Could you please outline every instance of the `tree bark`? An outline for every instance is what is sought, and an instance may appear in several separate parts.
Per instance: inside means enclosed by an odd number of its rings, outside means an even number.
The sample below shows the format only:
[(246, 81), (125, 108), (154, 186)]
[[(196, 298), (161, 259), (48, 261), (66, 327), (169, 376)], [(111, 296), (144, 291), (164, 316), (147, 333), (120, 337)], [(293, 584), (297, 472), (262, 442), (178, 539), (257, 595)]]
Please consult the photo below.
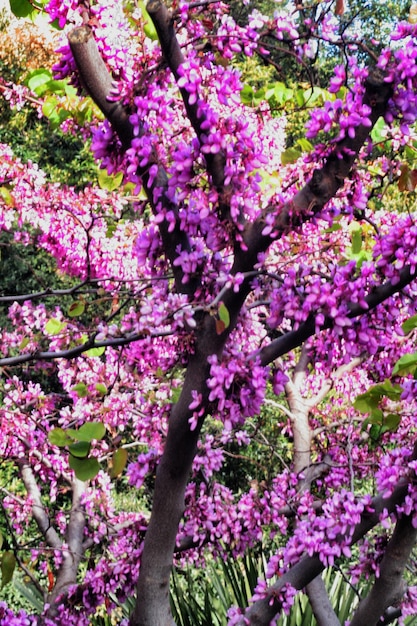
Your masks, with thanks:
[(403, 516), (397, 522), (393, 534), (385, 551), (380, 568), (380, 573), (367, 597), (363, 599), (350, 622), (350, 626), (361, 626), (365, 624), (370, 626), (378, 624), (380, 618), (389, 607), (398, 604), (402, 599), (406, 590), (407, 586), (402, 577), (411, 552), (415, 546), (417, 537), (417, 529), (412, 526), (412, 516)]
[[(238, 622), (236, 626), (269, 626), (270, 622), (282, 611), (282, 603), (277, 597), (282, 588), (288, 583), (296, 589), (300, 590), (305, 587), (326, 568), (317, 555), (304, 557), (280, 577), (278, 581), (269, 587), (264, 598), (256, 601), (246, 612)], [(382, 511), (386, 510), (389, 514), (395, 512), (398, 506), (403, 503), (408, 491), (408, 485), (406, 481), (402, 481), (397, 486), (390, 497), (385, 498), (381, 495), (374, 498), (370, 510), (363, 513), (360, 521), (355, 528), (351, 542), (352, 546), (368, 532), (379, 523)], [(368, 626), (368, 622), (361, 622), (361, 626)]]

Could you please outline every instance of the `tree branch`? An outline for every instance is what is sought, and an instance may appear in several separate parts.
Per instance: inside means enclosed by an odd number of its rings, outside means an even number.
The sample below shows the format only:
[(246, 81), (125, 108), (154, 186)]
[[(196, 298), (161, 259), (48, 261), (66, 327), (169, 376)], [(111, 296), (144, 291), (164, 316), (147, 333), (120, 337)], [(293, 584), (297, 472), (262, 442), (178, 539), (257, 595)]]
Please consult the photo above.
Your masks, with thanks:
[[(70, 47), (75, 60), (81, 81), (87, 92), (99, 107), (113, 127), (121, 142), (124, 150), (129, 148), (134, 137), (134, 128), (129, 119), (129, 112), (122, 104), (111, 102), (109, 98), (112, 86), (112, 79), (100, 54), (91, 30), (87, 25), (73, 29), (68, 36)], [(193, 295), (200, 283), (196, 278), (192, 278), (187, 282), (183, 282), (184, 274), (180, 266), (176, 266), (174, 262), (178, 256), (180, 251), (190, 251), (191, 247), (187, 234), (181, 229), (177, 205), (171, 201), (168, 195), (168, 178), (164, 168), (157, 163), (156, 154), (146, 166), (137, 168), (137, 174), (141, 180), (154, 214), (161, 211), (175, 215), (175, 222), (174, 227), (164, 219), (159, 225), (165, 251), (170, 262), (175, 281), (177, 292)], [(157, 166), (157, 173), (155, 177), (150, 178), (150, 168), (153, 164)]]
[[(237, 624), (237, 626), (268, 626), (282, 609), (282, 603), (278, 596), (283, 587), (288, 583), (297, 590), (301, 590), (322, 572), (326, 568), (317, 555), (304, 557), (280, 577), (278, 581), (269, 587), (264, 598), (258, 600), (247, 610), (245, 614)], [(408, 492), (408, 485), (406, 481), (401, 481), (393, 491), (390, 497), (385, 498), (381, 495), (376, 496), (372, 501), (371, 507), (362, 514), (361, 520), (356, 526), (352, 536), (352, 546), (370, 530), (379, 523), (381, 514), (385, 509), (388, 514), (395, 512), (398, 506), (402, 504)], [(364, 624), (369, 622), (360, 622)]]
[[(174, 76), (176, 81), (180, 78), (179, 67), (183, 64), (185, 60), (175, 34), (173, 17), (161, 0), (150, 0), (147, 5), (147, 10), (155, 26), (158, 36), (163, 54), (166, 61)], [(207, 170), (218, 193), (222, 194), (224, 186), (225, 175), (224, 171), (226, 160), (222, 150), (215, 154), (209, 153), (204, 155), (207, 167)], [(206, 118), (200, 109), (199, 103), (190, 104), (189, 94), (185, 88), (179, 88), (186, 110), (188, 118), (200, 142), (204, 144), (205, 138), (205, 132), (202, 127), (202, 125)], [(227, 211), (223, 196), (223, 203), (220, 209), (223, 214)]]
[[(127, 345), (131, 343), (145, 338), (145, 335), (132, 333), (123, 337), (118, 337), (106, 339), (101, 341), (89, 340), (83, 344), (67, 350), (55, 351), (35, 351), (10, 357), (0, 358), (0, 367), (13, 366), (34, 361), (51, 361), (57, 359), (65, 359), (69, 360), (77, 357), (91, 349), (105, 347), (117, 347)], [(165, 332), (146, 335), (146, 337), (159, 337), (172, 335), (172, 332)]]
[(330, 602), (328, 594), (323, 580), (321, 576), (319, 576), (314, 579), (306, 586), (306, 590), (312, 610), (317, 622), (317, 626), (341, 626), (338, 618)]
[(32, 502), (32, 513), (35, 521), (39, 529), (49, 546), (54, 549), (62, 550), (62, 542), (58, 534), (52, 525), (50, 519), (42, 502), (41, 493), (30, 465), (26, 460), (18, 460), (17, 464), (19, 468), (23, 483)]
[(109, 121), (119, 137), (124, 149), (128, 149), (134, 136), (133, 127), (129, 120), (129, 115), (125, 107), (119, 102), (114, 102), (108, 99), (113, 86), (113, 80), (101, 56), (89, 26), (84, 25), (71, 30), (68, 35), (69, 44), (79, 72), (82, 85)]
[[(378, 119), (384, 113), (391, 94), (391, 86), (384, 81), (384, 74), (378, 69), (374, 69), (369, 75), (365, 82), (365, 92), (362, 104), (368, 105), (371, 110), (370, 118), (371, 126), (361, 124), (356, 127), (354, 137), (348, 136), (336, 144), (333, 150), (326, 159), (324, 165), (314, 171), (312, 177), (307, 183), (292, 199), (277, 210), (277, 206), (270, 206), (262, 216), (255, 222), (246, 226), (243, 236), (246, 249), (237, 250), (235, 263), (231, 273), (244, 272), (254, 268), (259, 253), (266, 251), (272, 241), (279, 238), (290, 231), (295, 227), (308, 220), (321, 211), (329, 200), (334, 197), (350, 173), (353, 165), (361, 149)], [(273, 233), (269, 235), (263, 234), (269, 215), (273, 215)]]
[[(260, 358), (261, 364), (266, 365), (272, 362), (277, 358), (286, 354), (295, 348), (299, 346), (310, 337), (316, 334), (316, 316), (312, 315), (295, 330), (289, 332), (282, 335), (255, 353), (251, 355), (251, 358)], [(388, 281), (379, 286), (375, 287), (364, 299), (368, 306), (365, 308), (357, 303), (348, 303), (349, 314), (346, 316), (351, 319), (364, 315), (371, 311), (390, 297), (400, 291), (416, 279), (417, 275), (416, 271), (407, 266), (401, 270), (398, 281)], [(332, 329), (334, 325), (334, 319), (328, 316), (320, 326), (320, 330)]]
[(66, 532), (66, 544), (62, 550), (63, 560), (58, 572), (54, 588), (48, 597), (49, 608), (47, 614), (49, 618), (57, 616), (59, 598), (66, 594), (70, 586), (76, 584), (79, 565), (84, 554), (83, 543), (84, 530), (86, 522), (84, 509), (82, 503), (82, 497), (86, 490), (86, 483), (75, 478), (72, 484), (72, 506)]
[(415, 546), (417, 535), (417, 529), (412, 526), (412, 516), (403, 516), (397, 522), (392, 536), (385, 551), (380, 567), (380, 572), (368, 596), (362, 600), (351, 621), (349, 626), (361, 626), (365, 624), (376, 624), (378, 620), (390, 606), (394, 606), (400, 602), (406, 590), (406, 584), (402, 577), (410, 554)]
[[(6, 295), (0, 296), (0, 303), (5, 303), (5, 304), (17, 302), (24, 302), (28, 300), (32, 300), (30, 301), (41, 299), (45, 297), (49, 297), (69, 295), (74, 295), (81, 291), (82, 288), (87, 285), (87, 281), (84, 281), (74, 286), (66, 289), (56, 289), (48, 288), (42, 291), (30, 293), (22, 294), (10, 295)], [(97, 293), (94, 290), (93, 293)]]

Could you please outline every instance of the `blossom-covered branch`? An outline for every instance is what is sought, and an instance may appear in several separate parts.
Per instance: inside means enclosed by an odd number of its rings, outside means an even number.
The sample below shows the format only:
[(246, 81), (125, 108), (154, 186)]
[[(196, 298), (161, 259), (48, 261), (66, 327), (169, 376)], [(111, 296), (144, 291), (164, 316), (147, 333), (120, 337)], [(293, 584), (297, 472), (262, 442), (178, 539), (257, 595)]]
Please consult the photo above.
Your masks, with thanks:
[[(131, 121), (127, 108), (118, 102), (114, 102), (111, 96), (113, 82), (110, 74), (99, 52), (91, 29), (87, 26), (81, 26), (71, 31), (68, 36), (71, 49), (79, 71), (82, 83), (89, 94), (102, 111), (114, 128), (122, 144), (124, 151), (131, 149), (136, 136), (134, 126)], [(175, 261), (180, 251), (188, 251), (190, 247), (187, 235), (181, 227), (178, 218), (178, 207), (167, 194), (168, 182), (167, 174), (162, 166), (158, 162), (154, 154), (146, 165), (137, 164), (137, 173), (140, 181), (143, 185), (153, 210), (157, 213), (174, 216), (174, 225), (165, 219), (160, 222), (160, 227), (166, 253), (171, 262), (171, 266), (175, 277), (177, 292), (182, 293), (193, 293), (197, 287), (195, 281), (185, 283), (180, 266), (176, 265)], [(143, 134), (140, 128), (137, 133)]]
[[(303, 588), (324, 570), (325, 566), (318, 555), (304, 556), (299, 562), (288, 569), (277, 582), (270, 586), (266, 592), (264, 598), (256, 600), (252, 606), (246, 611), (244, 616), (233, 623), (237, 626), (267, 626), (282, 609), (282, 601), (280, 592), (287, 584), (298, 590)], [(383, 512), (389, 514), (395, 512), (403, 504), (408, 492), (408, 484), (403, 482), (396, 486), (389, 498), (379, 494), (365, 509), (358, 524), (351, 530), (349, 544), (353, 545), (357, 542), (370, 530), (380, 522), (380, 517)], [(340, 536), (338, 541), (343, 541), (344, 537)]]
[(388, 607), (398, 605), (402, 600), (407, 587), (403, 579), (403, 575), (411, 553), (415, 546), (417, 535), (417, 527), (412, 515), (403, 515), (396, 523), (394, 531), (387, 547), (379, 569), (379, 575), (376, 579), (369, 595), (364, 598), (357, 609), (351, 621), (351, 626), (359, 626), (374, 619), (375, 615), (382, 616)]
[[(364, 297), (365, 306), (359, 303), (346, 303), (348, 319), (354, 319), (362, 315), (366, 315), (415, 280), (417, 276), (414, 268), (404, 267), (399, 273), (399, 278), (393, 281), (388, 281), (374, 288), (369, 294)], [(309, 338), (317, 332), (318, 328), (315, 317), (312, 315), (307, 321), (299, 325), (297, 329), (285, 333), (261, 349), (251, 358), (259, 357), (262, 363), (266, 365), (304, 343)], [(333, 328), (335, 324), (335, 320), (328, 315), (318, 327), (322, 330)]]
[[(188, 117), (196, 133), (199, 140), (203, 145), (207, 138), (207, 131), (208, 121), (205, 113), (207, 106), (201, 98), (201, 94), (195, 92), (195, 88), (191, 85), (191, 81), (189, 77), (190, 85), (187, 81), (187, 72), (192, 73), (192, 67), (187, 67), (186, 59), (183, 55), (174, 31), (174, 20), (164, 3), (160, 0), (152, 0), (147, 4), (147, 9), (156, 27), (163, 55), (180, 87), (181, 94), (185, 105)], [(220, 150), (213, 153), (209, 151), (205, 152), (205, 161), (214, 186), (220, 197), (220, 203), (219, 208), (221, 215), (226, 215), (228, 211), (224, 189), (226, 160), (224, 153)]]

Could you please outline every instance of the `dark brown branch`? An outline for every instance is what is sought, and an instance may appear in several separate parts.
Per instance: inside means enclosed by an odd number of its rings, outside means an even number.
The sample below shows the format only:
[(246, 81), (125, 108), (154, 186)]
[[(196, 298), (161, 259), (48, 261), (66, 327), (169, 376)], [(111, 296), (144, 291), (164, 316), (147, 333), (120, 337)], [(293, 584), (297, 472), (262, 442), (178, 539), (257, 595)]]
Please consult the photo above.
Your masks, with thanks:
[[(65, 289), (56, 289), (48, 288), (41, 291), (30, 293), (23, 294), (9, 295), (0, 296), (0, 304), (5, 303), (5, 304), (17, 302), (24, 302), (28, 300), (32, 301), (37, 300), (44, 298), (58, 296), (70, 295), (74, 295), (78, 293), (87, 285), (87, 281), (83, 281), (83, 282), (72, 287)], [(97, 293), (94, 290), (93, 293)], [(81, 293), (85, 293), (84, 291)]]
[[(288, 202), (279, 209), (275, 206), (269, 207), (265, 215), (255, 222), (246, 226), (244, 234), (244, 241), (248, 250), (241, 250), (237, 252), (233, 273), (244, 272), (252, 269), (257, 262), (258, 255), (269, 247), (273, 238), (277, 239), (320, 212), (330, 199), (334, 197), (343, 184), (346, 178), (350, 175), (352, 167), (361, 149), (378, 119), (384, 113), (391, 94), (391, 86), (384, 81), (384, 74), (377, 69), (371, 72), (365, 83), (365, 94), (362, 102), (371, 108), (370, 118), (371, 126), (359, 125), (355, 128), (355, 134), (353, 138), (349, 136), (337, 143), (322, 167), (316, 169), (307, 184)], [(267, 213), (275, 216), (273, 229), (274, 237), (262, 234), (266, 223)]]
[[(303, 344), (305, 340), (317, 333), (316, 324), (316, 317), (312, 314), (308, 319), (295, 330), (284, 334), (276, 339), (253, 355), (251, 355), (251, 358), (259, 357), (262, 364), (266, 365)], [(417, 278), (417, 271), (411, 272), (410, 267), (405, 267), (400, 271), (398, 282), (388, 281), (377, 287), (364, 298), (369, 308), (364, 308), (357, 303), (352, 303), (348, 304), (349, 313), (346, 317), (353, 319), (366, 314), (403, 289)], [(332, 329), (334, 325), (334, 319), (330, 317), (326, 317), (323, 324), (320, 325), (320, 330)]]
[[(133, 333), (123, 337), (110, 338), (100, 341), (96, 341), (92, 339), (76, 347), (60, 351), (39, 351), (31, 352), (10, 357), (0, 358), (0, 367), (14, 366), (29, 362), (38, 361), (50, 361), (58, 359), (65, 359), (69, 360), (77, 357), (91, 349), (105, 347), (117, 347), (127, 345), (133, 342), (143, 339), (145, 335)], [(164, 336), (172, 333), (158, 333), (154, 336)]]
[(415, 545), (417, 536), (417, 529), (413, 527), (412, 516), (404, 516), (397, 521), (394, 532), (385, 551), (380, 567), (379, 577), (375, 579), (371, 592), (360, 604), (349, 626), (361, 626), (365, 624), (374, 624), (390, 606), (395, 606), (402, 600), (407, 586), (402, 577), (410, 554)]
[[(304, 557), (280, 577), (278, 581), (267, 590), (265, 598), (257, 601), (247, 610), (244, 617), (238, 622), (238, 626), (268, 626), (282, 609), (282, 603), (277, 596), (283, 588), (288, 583), (297, 590), (301, 590), (322, 572), (326, 568), (317, 555)], [(379, 523), (380, 514), (385, 510), (390, 514), (396, 511), (397, 506), (402, 504), (408, 492), (408, 486), (406, 482), (401, 482), (395, 489), (390, 497), (386, 498), (380, 495), (372, 499), (372, 506), (362, 514), (362, 518), (355, 528), (351, 543), (354, 544)], [(360, 622), (367, 624), (371, 622)]]
[[(71, 49), (77, 66), (81, 81), (87, 92), (102, 111), (119, 137), (125, 151), (129, 148), (134, 137), (134, 129), (129, 119), (129, 114), (126, 108), (119, 102), (111, 102), (110, 98), (113, 81), (100, 54), (91, 30), (88, 26), (82, 26), (71, 31), (68, 36)], [(196, 278), (190, 279), (187, 283), (183, 282), (184, 275), (181, 267), (173, 265), (180, 251), (190, 251), (190, 244), (187, 234), (181, 229), (178, 214), (178, 206), (168, 198), (168, 178), (166, 172), (157, 162), (155, 154), (152, 161), (146, 167), (138, 167), (137, 173), (141, 180), (146, 194), (154, 213), (163, 212), (172, 212), (176, 218), (174, 227), (164, 219), (159, 226), (164, 245), (164, 250), (171, 264), (177, 292), (192, 296), (200, 283)], [(155, 178), (151, 178), (149, 172), (152, 165), (157, 165), (157, 173)]]
[(109, 97), (113, 84), (112, 78), (100, 54), (90, 28), (85, 25), (73, 29), (68, 35), (69, 44), (76, 63), (83, 86), (111, 124), (121, 141), (124, 148), (129, 148), (133, 137), (133, 128), (130, 122), (128, 113), (123, 105), (119, 102), (110, 102)]
[[(151, 17), (156, 29), (164, 58), (177, 81), (180, 77), (179, 68), (185, 60), (175, 34), (173, 17), (161, 0), (150, 0), (147, 5), (147, 11)], [(225, 165), (225, 154), (221, 151), (215, 154), (207, 153), (205, 157), (208, 172), (211, 177), (213, 184), (221, 197), (221, 203), (220, 210), (222, 214), (228, 213), (228, 208), (225, 203), (223, 194), (225, 175), (224, 171)], [(205, 117), (199, 109), (198, 102), (191, 104), (188, 92), (185, 88), (180, 88), (181, 95), (185, 106), (188, 118), (195, 131), (195, 132), (201, 143), (204, 143), (205, 132), (202, 128), (202, 124), (205, 120)]]

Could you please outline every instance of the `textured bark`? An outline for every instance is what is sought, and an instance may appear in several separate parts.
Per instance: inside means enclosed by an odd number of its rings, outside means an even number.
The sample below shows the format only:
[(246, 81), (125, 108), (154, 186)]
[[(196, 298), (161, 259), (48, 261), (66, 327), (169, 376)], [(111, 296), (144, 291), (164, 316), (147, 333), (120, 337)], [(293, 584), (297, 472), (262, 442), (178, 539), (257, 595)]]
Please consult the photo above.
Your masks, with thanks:
[[(309, 489), (314, 474), (311, 470), (311, 450), (313, 438), (313, 432), (310, 426), (309, 414), (313, 406), (320, 401), (321, 397), (313, 400), (307, 400), (302, 394), (303, 386), (308, 374), (309, 357), (307, 350), (303, 349), (294, 371), (292, 379), (287, 383), (285, 388), (287, 400), (290, 411), (294, 445), (293, 470), (298, 475), (306, 475), (299, 481), (299, 491), (301, 492)], [(321, 576), (317, 576), (306, 586), (305, 590), (317, 622), (318, 626), (341, 626), (332, 607), (323, 581)]]
[[(282, 611), (282, 603), (277, 596), (285, 584), (289, 583), (296, 589), (300, 590), (305, 587), (325, 569), (318, 556), (304, 557), (284, 574), (279, 579), (275, 584), (271, 585), (267, 591), (265, 598), (257, 601), (247, 610), (245, 614), (237, 624), (237, 626), (269, 626), (270, 622)], [(389, 514), (396, 511), (397, 506), (403, 503), (408, 490), (407, 483), (403, 480), (394, 490), (391, 496), (386, 498), (380, 495), (374, 498), (370, 510), (363, 513), (360, 521), (355, 528), (351, 543), (354, 544), (379, 523), (379, 517), (384, 508)], [(368, 626), (368, 622), (361, 622), (361, 626)]]
[(417, 529), (412, 526), (412, 516), (404, 516), (397, 521), (394, 532), (385, 551), (380, 567), (380, 575), (376, 579), (371, 591), (368, 595), (359, 605), (349, 626), (375, 625), (379, 623), (379, 619), (390, 606), (394, 606), (401, 601), (407, 588), (403, 575), (405, 568), (411, 552), (415, 546), (417, 537)]
[(118, 102), (112, 102), (109, 98), (113, 83), (112, 78), (99, 52), (90, 27), (85, 25), (74, 29), (68, 35), (70, 47), (79, 70), (82, 83), (84, 88), (101, 110), (116, 131), (123, 145), (127, 150), (133, 138), (133, 129), (129, 121), (128, 111)]
[(49, 595), (47, 601), (50, 606), (45, 617), (54, 618), (57, 614), (57, 606), (61, 598), (64, 598), (71, 586), (76, 584), (79, 565), (84, 555), (83, 540), (86, 521), (85, 514), (81, 501), (83, 495), (86, 489), (86, 483), (75, 478), (72, 485), (72, 504), (70, 516), (68, 521), (65, 542), (66, 545), (62, 547), (62, 553), (63, 559), (58, 571), (54, 587), (52, 591)]
[(52, 525), (46, 509), (43, 504), (40, 491), (31, 467), (28, 462), (23, 460), (18, 462), (20, 473), (27, 492), (31, 499), (32, 503), (32, 511), (33, 517), (38, 527), (48, 546), (59, 551), (62, 547), (62, 542), (56, 530)]
[[(253, 355), (252, 358), (259, 357), (262, 364), (265, 365), (272, 362), (279, 357), (300, 346), (309, 338), (316, 334), (316, 321), (315, 316), (311, 316), (295, 330), (286, 333), (276, 339)], [(364, 299), (367, 304), (367, 308), (362, 307), (356, 303), (348, 303), (349, 312), (348, 317), (352, 319), (366, 314), (392, 296), (399, 292), (417, 278), (417, 273), (414, 268), (412, 272), (410, 267), (405, 267), (399, 273), (399, 278), (398, 282), (394, 282), (388, 281), (373, 289)], [(320, 330), (331, 329), (334, 325), (334, 320), (328, 316), (320, 327)]]
[(79, 565), (84, 554), (83, 541), (85, 526), (85, 514), (81, 503), (81, 499), (87, 484), (75, 478), (71, 485), (72, 491), (72, 505), (67, 527), (65, 542), (59, 535), (53, 526), (42, 501), (41, 493), (31, 468), (25, 461), (20, 461), (19, 466), (22, 479), (28, 494), (32, 501), (32, 514), (37, 525), (48, 546), (53, 549), (61, 552), (63, 558), (57, 574), (53, 590), (48, 594), (46, 602), (49, 607), (44, 618), (53, 619), (57, 614), (58, 599), (66, 595), (70, 586), (76, 584)]
[(307, 375), (307, 371), (309, 360), (306, 350), (303, 350), (299, 360), (294, 370), (293, 378), (286, 384), (285, 388), (286, 396), (291, 416), (290, 420), (292, 429), (294, 444), (293, 462), (292, 464), (294, 472), (298, 474), (309, 468), (311, 461), (311, 455), (312, 433), (309, 422), (309, 414), (311, 407), (307, 400), (302, 396), (302, 387)]
[(338, 618), (331, 605), (329, 597), (322, 578), (318, 576), (306, 586), (306, 591), (315, 617), (317, 622), (317, 626), (341, 626)]

